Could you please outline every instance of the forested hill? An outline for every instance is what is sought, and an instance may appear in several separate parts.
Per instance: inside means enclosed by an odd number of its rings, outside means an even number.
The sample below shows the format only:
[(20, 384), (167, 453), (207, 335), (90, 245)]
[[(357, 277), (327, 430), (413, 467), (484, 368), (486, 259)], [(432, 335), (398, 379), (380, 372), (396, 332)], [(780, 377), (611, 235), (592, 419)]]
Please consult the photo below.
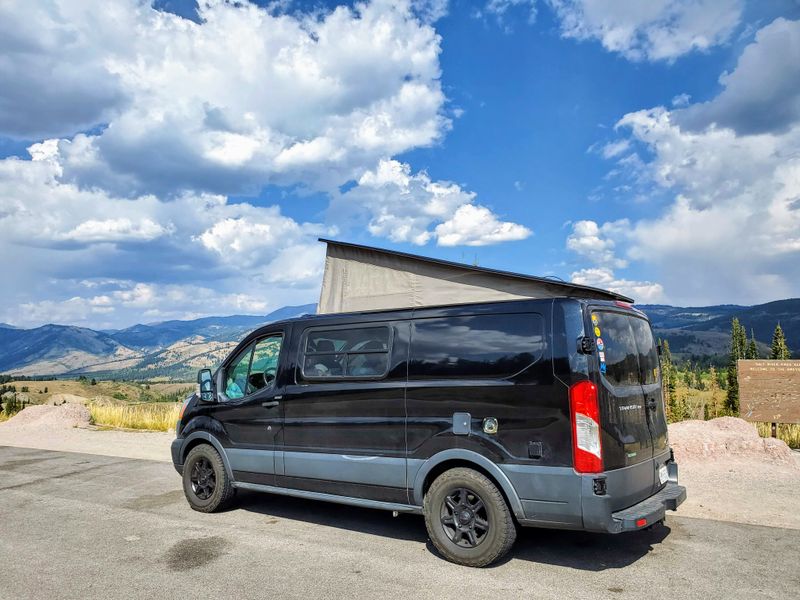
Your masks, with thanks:
[(749, 337), (755, 335), (761, 354), (766, 356), (776, 325), (780, 323), (793, 356), (800, 357), (800, 298), (775, 301), (753, 306), (722, 305), (705, 307), (676, 307), (661, 305), (638, 305), (650, 318), (657, 335), (669, 341), (672, 352), (679, 359), (710, 357), (723, 357), (730, 349), (731, 320), (735, 317), (742, 323)]

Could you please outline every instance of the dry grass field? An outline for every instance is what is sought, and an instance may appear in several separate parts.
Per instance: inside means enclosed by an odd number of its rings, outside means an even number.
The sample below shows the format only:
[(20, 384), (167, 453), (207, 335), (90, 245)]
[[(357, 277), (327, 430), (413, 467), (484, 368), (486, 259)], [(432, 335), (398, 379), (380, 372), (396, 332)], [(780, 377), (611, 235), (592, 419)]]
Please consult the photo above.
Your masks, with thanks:
[(89, 408), (93, 424), (103, 427), (158, 431), (167, 431), (174, 429), (182, 403), (162, 402), (150, 403), (123, 405), (106, 405), (90, 404)]
[[(183, 398), (195, 388), (193, 383), (149, 383), (114, 381), (98, 381), (93, 385), (89, 377), (85, 380), (76, 380), (12, 381), (5, 385), (16, 387), (18, 394), (26, 394), (33, 404), (46, 404), (68, 402), (80, 402), (88, 407), (94, 424), (101, 427), (161, 431), (167, 431), (174, 428)], [(0, 409), (0, 422), (8, 418)]]

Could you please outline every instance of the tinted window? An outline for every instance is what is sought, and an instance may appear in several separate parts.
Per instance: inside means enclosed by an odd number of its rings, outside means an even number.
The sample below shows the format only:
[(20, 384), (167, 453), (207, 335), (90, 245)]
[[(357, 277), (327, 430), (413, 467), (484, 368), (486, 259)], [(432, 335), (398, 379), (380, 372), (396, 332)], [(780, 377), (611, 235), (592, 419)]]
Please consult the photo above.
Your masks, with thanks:
[(592, 326), (596, 340), (601, 372), (610, 383), (623, 386), (654, 383), (658, 381), (658, 359), (656, 347), (649, 324), (643, 319), (630, 315), (614, 312), (597, 311), (592, 313)]
[(643, 319), (632, 317), (631, 322), (637, 347), (639, 353), (640, 367), (642, 374), (642, 380), (644, 384), (652, 384), (658, 382), (659, 367), (659, 360), (656, 343), (653, 337), (650, 325)]
[(414, 327), (409, 377), (417, 379), (448, 377), (481, 378), (499, 378), (512, 376), (524, 370), (538, 359), (544, 349), (544, 329), (541, 314), (501, 314), (446, 318), (424, 319), (415, 322)]
[(389, 327), (371, 327), (324, 330), (313, 330), (306, 335), (302, 363), (302, 376), (307, 379), (318, 379), (351, 377), (355, 378), (362, 377), (374, 378), (383, 376), (388, 369), (390, 333)]

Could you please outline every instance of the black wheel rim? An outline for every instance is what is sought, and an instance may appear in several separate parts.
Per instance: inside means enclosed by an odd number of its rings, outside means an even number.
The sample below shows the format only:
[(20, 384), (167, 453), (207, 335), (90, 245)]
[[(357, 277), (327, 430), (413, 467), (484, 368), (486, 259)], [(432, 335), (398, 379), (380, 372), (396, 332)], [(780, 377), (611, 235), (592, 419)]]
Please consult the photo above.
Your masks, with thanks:
[(194, 463), (191, 470), (190, 479), (193, 492), (198, 499), (202, 500), (206, 500), (210, 498), (214, 491), (216, 486), (216, 475), (210, 461), (205, 457), (200, 457)]
[(475, 492), (466, 488), (457, 488), (449, 493), (442, 504), (440, 516), (443, 528), (447, 536), (455, 545), (466, 548), (473, 548), (477, 546), (487, 537), (490, 527), (489, 519), (485, 504)]

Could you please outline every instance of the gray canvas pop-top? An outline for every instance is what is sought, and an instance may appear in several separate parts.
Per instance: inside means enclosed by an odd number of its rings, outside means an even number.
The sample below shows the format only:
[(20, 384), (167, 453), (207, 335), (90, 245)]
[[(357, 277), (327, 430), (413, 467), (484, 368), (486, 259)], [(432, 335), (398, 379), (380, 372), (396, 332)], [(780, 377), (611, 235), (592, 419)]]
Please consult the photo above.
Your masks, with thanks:
[(379, 310), (524, 299), (537, 299), (561, 297), (580, 297), (585, 299), (634, 301), (623, 295), (596, 288), (568, 283), (552, 279), (490, 269), (365, 246), (324, 239), (319, 240), (327, 244), (325, 268), (317, 312), (322, 314)]

